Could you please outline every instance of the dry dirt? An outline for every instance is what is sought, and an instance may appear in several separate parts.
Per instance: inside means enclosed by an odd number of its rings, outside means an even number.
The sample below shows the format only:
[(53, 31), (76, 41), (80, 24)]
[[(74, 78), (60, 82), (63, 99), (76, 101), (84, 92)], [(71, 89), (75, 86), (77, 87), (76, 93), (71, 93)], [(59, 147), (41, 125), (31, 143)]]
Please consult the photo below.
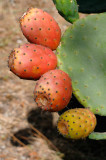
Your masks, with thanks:
[(35, 7), (43, 9), (52, 15), (59, 24), (63, 32), (70, 24), (65, 21), (58, 13), (52, 1), (53, 0), (0, 0), (0, 160), (63, 160), (61, 159), (68, 160), (96, 160), (105, 159), (106, 157), (105, 149), (105, 145), (104, 141), (94, 141), (87, 139), (86, 140), (74, 141), (68, 140), (59, 135), (56, 128), (56, 122), (59, 116), (57, 113), (53, 113), (43, 112), (39, 109), (37, 107), (33, 99), (33, 92), (35, 85), (36, 81), (32, 81), (24, 80), (20, 79), (10, 72), (7, 61), (9, 54), (13, 48), (17, 47), (27, 42), (20, 29), (19, 23), (19, 19), (26, 10), (31, 7)]

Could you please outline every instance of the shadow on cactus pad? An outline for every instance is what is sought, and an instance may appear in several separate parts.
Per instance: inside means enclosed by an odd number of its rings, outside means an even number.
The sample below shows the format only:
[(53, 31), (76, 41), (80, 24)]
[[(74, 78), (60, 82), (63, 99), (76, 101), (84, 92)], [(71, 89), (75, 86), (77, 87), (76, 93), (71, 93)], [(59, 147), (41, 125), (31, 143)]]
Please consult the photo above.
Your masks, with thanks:
[(89, 1), (83, 0), (77, 0), (77, 2), (79, 6), (79, 12), (86, 13), (97, 13), (106, 12), (106, 0), (87, 0)]

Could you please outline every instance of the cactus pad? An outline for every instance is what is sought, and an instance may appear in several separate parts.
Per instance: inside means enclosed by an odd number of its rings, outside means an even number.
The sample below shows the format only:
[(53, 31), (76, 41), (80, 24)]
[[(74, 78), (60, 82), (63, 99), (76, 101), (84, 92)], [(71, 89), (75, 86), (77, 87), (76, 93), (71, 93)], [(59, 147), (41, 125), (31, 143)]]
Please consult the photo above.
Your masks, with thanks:
[(57, 50), (58, 64), (59, 68), (64, 71), (68, 73), (72, 79), (73, 92), (75, 96), (78, 100), (83, 106), (88, 108), (95, 114), (106, 116), (106, 63), (106, 20), (105, 22), (106, 17), (106, 13), (101, 13), (103, 14), (94, 15), (90, 15), (83, 19), (81, 19), (77, 20), (74, 24), (67, 29), (62, 38), (61, 43)]
[(89, 1), (83, 0), (77, 0), (77, 2), (79, 6), (79, 11), (85, 13), (97, 13), (106, 12), (106, 0), (87, 0)]
[(72, 23), (78, 19), (79, 17), (78, 10), (78, 6), (76, 0), (53, 0), (54, 4), (55, 4), (58, 11), (61, 16), (65, 18), (63, 19), (65, 19), (70, 22)]
[(106, 132), (102, 133), (96, 132), (92, 132), (89, 136), (90, 139), (100, 140), (104, 140), (102, 139), (106, 140)]

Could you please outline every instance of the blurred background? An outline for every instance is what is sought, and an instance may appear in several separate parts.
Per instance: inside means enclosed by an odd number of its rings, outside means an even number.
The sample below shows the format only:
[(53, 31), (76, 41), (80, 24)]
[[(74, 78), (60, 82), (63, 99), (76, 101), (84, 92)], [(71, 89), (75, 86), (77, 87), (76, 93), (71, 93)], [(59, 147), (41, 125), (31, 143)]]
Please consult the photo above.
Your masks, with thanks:
[[(37, 107), (33, 99), (33, 92), (36, 82), (31, 80), (23, 80), (17, 77), (12, 73), (10, 71), (8, 67), (8, 57), (10, 52), (15, 48), (27, 42), (21, 31), (19, 23), (19, 19), (28, 8), (33, 7), (39, 8), (44, 10), (51, 14), (58, 23), (63, 33), (70, 24), (63, 19), (58, 13), (52, 1), (53, 0), (0, 0), (0, 160), (63, 160), (95, 160), (106, 159), (105, 145), (105, 141), (94, 141), (88, 139), (75, 141), (66, 139), (57, 133), (56, 123), (59, 116), (57, 113), (53, 113), (43, 112), (39, 109)], [(80, 19), (86, 15), (80, 14)]]

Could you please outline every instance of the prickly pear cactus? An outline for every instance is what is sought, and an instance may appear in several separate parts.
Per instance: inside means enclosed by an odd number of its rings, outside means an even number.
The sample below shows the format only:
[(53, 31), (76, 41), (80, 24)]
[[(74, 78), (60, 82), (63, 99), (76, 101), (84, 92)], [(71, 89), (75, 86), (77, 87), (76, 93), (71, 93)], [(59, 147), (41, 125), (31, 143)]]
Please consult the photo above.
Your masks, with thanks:
[(78, 6), (76, 0), (53, 0), (54, 4), (55, 4), (57, 9), (61, 16), (62, 16), (68, 21), (72, 23), (75, 21), (79, 18), (78, 10)]
[[(63, 36), (61, 40), (61, 43), (57, 50), (58, 63), (58, 67), (62, 70), (68, 73), (72, 79), (73, 92), (75, 96), (78, 100), (84, 107), (88, 108), (95, 114), (101, 115), (102, 116), (106, 116), (106, 96), (105, 98), (106, 92), (106, 20), (105, 22), (106, 17), (106, 13), (101, 13), (103, 14), (90, 15), (83, 19), (81, 19), (77, 20), (74, 24), (67, 29)], [(89, 138), (94, 139), (102, 139), (106, 138), (106, 132), (104, 133), (98, 133), (98, 134), (94, 132), (89, 137)]]
[(88, 1), (84, 0), (77, 0), (77, 2), (79, 6), (79, 12), (86, 13), (97, 13), (106, 12), (106, 0), (86, 0)]

